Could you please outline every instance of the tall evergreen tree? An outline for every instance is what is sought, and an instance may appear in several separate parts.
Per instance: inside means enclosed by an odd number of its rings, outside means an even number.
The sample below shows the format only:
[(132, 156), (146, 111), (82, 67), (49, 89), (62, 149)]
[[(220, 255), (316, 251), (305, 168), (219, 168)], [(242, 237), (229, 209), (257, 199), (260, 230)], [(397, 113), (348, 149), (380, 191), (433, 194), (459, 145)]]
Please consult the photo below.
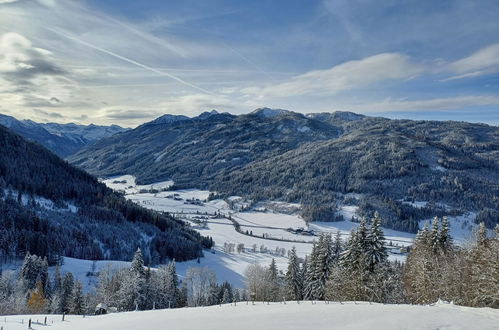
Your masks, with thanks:
[(69, 313), (71, 308), (71, 300), (73, 291), (74, 283), (74, 277), (72, 273), (68, 272), (69, 273), (65, 273), (62, 281), (62, 285), (60, 293), (59, 304), (59, 308), (58, 308), (61, 313)]
[(325, 296), (325, 291), (326, 283), (328, 279), (333, 266), (334, 261), (334, 257), (332, 249), (332, 239), (330, 233), (322, 233), (322, 240), (319, 240), (318, 249), (318, 260), (317, 267), (315, 272), (316, 286), (316, 291), (314, 295), (317, 300), (323, 300)]
[(86, 309), (84, 296), (83, 293), (82, 283), (79, 281), (75, 281), (73, 289), (71, 299), (71, 313), (79, 315), (83, 315), (84, 314)]
[(288, 268), (286, 274), (286, 292), (288, 299), (293, 300), (301, 300), (302, 298), (303, 284), (303, 280), (299, 263), (298, 258), (296, 252), (296, 248), (293, 246), (290, 252), (288, 263)]
[(440, 223), (439, 218), (435, 216), (432, 223), (431, 237), (431, 241), (432, 247), (435, 252), (439, 250), (440, 244)]
[[(314, 243), (312, 249), (311, 253), (308, 257), (308, 261), (305, 267), (306, 270), (304, 280), (304, 298), (308, 300), (312, 300), (316, 299), (317, 286), (316, 271), (318, 267), (319, 260), (318, 253), (318, 244)], [(319, 241), (322, 239), (319, 237)]]
[(172, 260), (168, 265), (168, 275), (167, 290), (169, 294), (169, 307), (173, 308), (178, 306), (177, 305), (178, 295), (179, 295), (178, 288), (178, 276), (176, 270), (176, 265), (174, 260)]
[(273, 257), (270, 265), (268, 269), (267, 268), (267, 272), (268, 284), (269, 282), (267, 301), (277, 301), (280, 299), (279, 294), (279, 285), (278, 272), (275, 260)]
[(371, 272), (374, 271), (375, 266), (386, 262), (388, 256), (387, 251), (385, 245), (385, 239), (384, 234), (381, 228), (381, 220), (378, 213), (376, 213), (371, 226), (371, 229), (368, 234), (367, 239), (368, 243), (368, 247), (366, 251), (366, 256), (368, 264), (368, 267)]
[(447, 253), (452, 248), (453, 244), (452, 238), (450, 234), (450, 227), (449, 223), (448, 218), (444, 216), (442, 219), (442, 223), (438, 238), (440, 247), (444, 253)]
[(333, 244), (332, 251), (335, 261), (339, 261), (340, 256), (343, 250), (343, 245), (340, 231), (338, 230), (335, 235), (335, 238)]
[(128, 274), (124, 277), (122, 285), (119, 292), (120, 302), (120, 307), (124, 310), (130, 310), (143, 309), (146, 303), (145, 290), (145, 283), (146, 281), (143, 257), (140, 248), (138, 248), (133, 257)]
[(140, 248), (138, 248), (133, 257), (130, 268), (130, 273), (133, 273), (140, 276), (145, 276), (145, 273), (143, 256), (142, 252)]

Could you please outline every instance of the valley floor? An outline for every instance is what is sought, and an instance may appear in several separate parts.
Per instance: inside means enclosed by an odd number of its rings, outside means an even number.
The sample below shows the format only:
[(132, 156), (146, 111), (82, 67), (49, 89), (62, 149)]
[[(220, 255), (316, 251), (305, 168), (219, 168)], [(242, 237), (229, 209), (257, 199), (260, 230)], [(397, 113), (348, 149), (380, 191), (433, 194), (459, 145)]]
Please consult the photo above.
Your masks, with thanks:
[[(199, 329), (208, 330), (231, 329), (245, 330), (284, 329), (290, 330), (297, 329), (397, 329), (499, 329), (499, 310), (487, 308), (473, 308), (456, 306), (451, 304), (438, 304), (430, 306), (372, 304), (362, 302), (330, 303), (318, 302), (314, 305), (310, 302), (288, 302), (287, 304), (273, 303), (269, 305), (259, 302), (254, 305), (243, 302), (235, 306), (231, 305), (120, 313), (86, 317), (71, 315), (66, 316), (66, 320), (61, 322), (61, 315), (48, 315), (48, 326), (43, 326), (44, 315), (31, 316), (33, 321), (32, 328), (37, 329), (49, 328), (53, 330), (60, 329), (82, 330), (89, 329), (123, 330), (128, 329)], [(27, 329), (27, 323), (30, 316), (16, 316), (1, 317), (0, 324), (6, 330)]]

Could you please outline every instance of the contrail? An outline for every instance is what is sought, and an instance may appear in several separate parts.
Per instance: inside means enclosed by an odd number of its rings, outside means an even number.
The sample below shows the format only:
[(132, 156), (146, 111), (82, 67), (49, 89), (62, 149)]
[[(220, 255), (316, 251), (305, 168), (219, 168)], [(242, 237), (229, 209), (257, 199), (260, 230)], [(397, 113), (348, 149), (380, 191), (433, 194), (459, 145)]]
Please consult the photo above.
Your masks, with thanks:
[(170, 78), (185, 85), (207, 94), (214, 96), (216, 96), (215, 94), (209, 91), (188, 82), (182, 79), (170, 74), (166, 72), (161, 71), (138, 62), (132, 59), (123, 56), (103, 48), (94, 45), (70, 35), (56, 30), (51, 28), (46, 27), (46, 29), (54, 33), (76, 42), (114, 57), (152, 72), (156, 73), (156, 74)]
[(221, 42), (223, 46), (227, 48), (246, 62), (248, 63), (266, 76), (272, 81), (275, 81), (273, 77), (266, 71), (264, 70), (251, 60), (238, 51), (232, 47), (230, 46), (222, 40), (220, 39)]

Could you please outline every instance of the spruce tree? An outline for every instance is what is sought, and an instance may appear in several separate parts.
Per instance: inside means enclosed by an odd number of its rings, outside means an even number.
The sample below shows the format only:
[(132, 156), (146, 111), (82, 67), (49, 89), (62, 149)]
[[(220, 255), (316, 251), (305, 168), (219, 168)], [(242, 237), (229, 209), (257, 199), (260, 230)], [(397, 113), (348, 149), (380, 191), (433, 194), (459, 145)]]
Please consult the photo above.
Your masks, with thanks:
[(83, 315), (84, 314), (86, 309), (84, 296), (83, 295), (83, 291), (82, 284), (80, 281), (76, 281), (73, 288), (71, 299), (71, 313), (79, 315)]
[(341, 268), (343, 274), (344, 285), (346, 288), (344, 295), (347, 300), (362, 300), (366, 299), (365, 293), (368, 268), (368, 264), (366, 260), (367, 236), (367, 229), (364, 224), (357, 229), (352, 229), (350, 236), (345, 249), (340, 258)]
[(385, 239), (384, 234), (381, 228), (381, 220), (378, 214), (376, 213), (371, 226), (371, 230), (369, 232), (367, 237), (368, 247), (366, 251), (366, 256), (368, 264), (369, 271), (374, 271), (375, 266), (386, 262), (388, 256), (385, 245)]
[(25, 291), (31, 290), (35, 288), (38, 275), (38, 271), (36, 263), (36, 256), (31, 254), (27, 252), (24, 259), (19, 276), (22, 281)]
[(59, 304), (59, 308), (58, 308), (61, 313), (69, 313), (71, 308), (71, 300), (73, 291), (74, 283), (74, 278), (72, 273), (68, 272), (69, 273), (65, 273), (64, 277), (63, 277), (61, 290)]
[(269, 287), (269, 291), (267, 297), (267, 301), (278, 301), (279, 297), (279, 291), (278, 272), (275, 260), (273, 257), (268, 269), (267, 270), (267, 274)]
[(174, 260), (168, 264), (168, 272), (169, 276), (168, 277), (167, 289), (169, 293), (169, 299), (170, 305), (172, 308), (176, 307), (177, 303), (178, 291), (178, 276), (176, 270), (176, 265)]
[(439, 250), (440, 244), (440, 232), (439, 219), (438, 217), (434, 217), (432, 224), (431, 237), (431, 241), (432, 247), (435, 252)]
[(453, 243), (452, 238), (450, 234), (450, 228), (448, 218), (444, 216), (442, 220), (442, 223), (440, 231), (438, 237), (439, 245), (442, 251), (445, 253), (449, 252), (449, 250), (451, 250)]
[(290, 252), (288, 263), (288, 267), (286, 275), (286, 291), (288, 299), (293, 300), (302, 300), (303, 283), (302, 276), (296, 252), (296, 248), (293, 246)]
[(314, 276), (316, 281), (315, 288), (314, 299), (323, 300), (325, 296), (325, 291), (326, 283), (328, 279), (333, 266), (334, 261), (334, 257), (332, 249), (332, 240), (331, 235), (327, 233), (323, 233), (319, 239), (318, 248), (318, 260), (317, 265)]
[(143, 309), (146, 303), (145, 290), (145, 273), (143, 257), (140, 248), (138, 248), (133, 257), (128, 273), (124, 278), (119, 294), (120, 305), (121, 309), (131, 311), (129, 310)]
[(145, 275), (144, 264), (143, 256), (140, 248), (138, 248), (134, 255), (134, 256), (131, 263), (130, 272), (136, 274), (141, 277)]
[(308, 261), (305, 267), (304, 288), (304, 298), (308, 300), (312, 300), (316, 299), (315, 297), (317, 281), (316, 280), (316, 270), (318, 266), (318, 245), (314, 242), (310, 256), (308, 257)]
[(343, 250), (343, 244), (341, 238), (341, 234), (339, 230), (336, 233), (335, 238), (333, 244), (332, 251), (335, 261), (339, 261), (340, 256)]
[(229, 290), (230, 289), (225, 288), (223, 292), (222, 302), (225, 304), (233, 302), (232, 301), (231, 296)]

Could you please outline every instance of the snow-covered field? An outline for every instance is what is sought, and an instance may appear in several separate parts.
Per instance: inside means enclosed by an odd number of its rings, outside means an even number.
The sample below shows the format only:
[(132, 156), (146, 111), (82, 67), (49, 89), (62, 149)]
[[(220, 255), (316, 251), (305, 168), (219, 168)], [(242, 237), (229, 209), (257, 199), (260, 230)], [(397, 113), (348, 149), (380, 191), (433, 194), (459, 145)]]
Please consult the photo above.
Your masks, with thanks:
[(141, 192), (139, 191), (144, 190), (157, 189), (158, 190), (170, 187), (174, 183), (171, 180), (159, 182), (147, 185), (137, 185), (136, 182), (135, 177), (130, 175), (121, 175), (123, 176), (118, 176), (107, 179), (102, 181), (104, 183), (110, 188), (114, 190), (121, 191), (127, 194), (131, 194)]
[(431, 306), (401, 305), (390, 305), (346, 302), (342, 304), (318, 302), (316, 305), (309, 302), (288, 302), (287, 304), (273, 303), (269, 305), (259, 302), (254, 305), (241, 302), (236, 306), (230, 305), (135, 312), (130, 312), (86, 317), (70, 315), (62, 322), (60, 315), (47, 315), (48, 326), (43, 325), (45, 315), (24, 315), (8, 316), (0, 320), (0, 325), (6, 330), (27, 329), (28, 318), (33, 320), (32, 329), (50, 328), (54, 330), (59, 329), (84, 330), (89, 329), (123, 330), (130, 329), (198, 329), (209, 330), (232, 329), (244, 330), (265, 329), (284, 329), (288, 330), (303, 329), (325, 330), (338, 329), (381, 329), (385, 330), (414, 329), (476, 329), (487, 330), (498, 329), (499, 321), (499, 310), (487, 308), (476, 308), (462, 307), (449, 304), (439, 304)]
[[(198, 264), (197, 260), (176, 264), (181, 277), (189, 266), (208, 266), (215, 271), (220, 282), (226, 280), (239, 287), (243, 287), (244, 270), (252, 263), (270, 264), (271, 258), (275, 258), (279, 270), (285, 271), (287, 266), (287, 253), (294, 245), (299, 257), (303, 258), (311, 252), (313, 242), (317, 236), (307, 236), (287, 231), (288, 228), (304, 228), (319, 232), (341, 233), (343, 239), (347, 239), (350, 231), (359, 224), (350, 220), (356, 217), (357, 206), (347, 205), (341, 206), (339, 212), (347, 220), (339, 222), (315, 222), (309, 225), (295, 212), (301, 205), (296, 204), (277, 202), (260, 203), (249, 211), (237, 211), (249, 205), (243, 198), (236, 196), (231, 197), (226, 201), (219, 199), (205, 202), (209, 195), (210, 191), (191, 189), (173, 191), (143, 192), (144, 190), (168, 188), (173, 182), (167, 181), (141, 186), (135, 185), (135, 177), (127, 175), (102, 181), (114, 189), (124, 191), (127, 198), (147, 208), (171, 213), (187, 221), (203, 235), (211, 236), (216, 244), (213, 253), (207, 251)], [(400, 253), (400, 248), (411, 245), (416, 235), (384, 228), (386, 240), (391, 245), (389, 259), (404, 261), (406, 256)], [(452, 235), (457, 242), (465, 242), (470, 236), (474, 214), (460, 217), (449, 217)], [(236, 231), (231, 221), (222, 217), (216, 218), (208, 216), (215, 213), (229, 215), (240, 224), (242, 233), (248, 232), (255, 236), (242, 234)], [(224, 253), (224, 245), (231, 244), (244, 244), (244, 252)], [(207, 224), (199, 224), (200, 220)], [(285, 256), (281, 255), (284, 248)]]

